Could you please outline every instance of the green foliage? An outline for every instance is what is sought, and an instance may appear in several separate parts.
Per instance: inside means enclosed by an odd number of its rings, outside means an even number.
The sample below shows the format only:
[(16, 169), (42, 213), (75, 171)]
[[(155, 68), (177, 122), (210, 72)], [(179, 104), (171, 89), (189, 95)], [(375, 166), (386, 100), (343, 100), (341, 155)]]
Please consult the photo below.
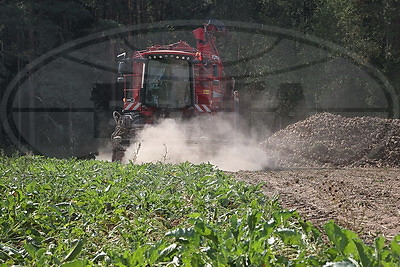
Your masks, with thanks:
[[(349, 266), (398, 266), (400, 263), (400, 235), (396, 236), (389, 245), (388, 242), (385, 238), (379, 237), (375, 240), (375, 244), (372, 246), (367, 245), (362, 242), (354, 232), (341, 228), (331, 221), (324, 225), (324, 228), (329, 240), (335, 245), (327, 250), (327, 254), (330, 255), (330, 260), (336, 262), (340, 262)], [(343, 266), (341, 265), (336, 265), (332, 263), (328, 266)]]
[(96, 264), (122, 266), (168, 265), (203, 266), (207, 264), (218, 266), (232, 265), (241, 266), (260, 265), (289, 266), (322, 266), (327, 262), (349, 264), (357, 263), (361, 266), (392, 266), (399, 263), (400, 249), (400, 235), (389, 244), (382, 238), (378, 238), (374, 246), (367, 246), (352, 232), (341, 228), (332, 222), (326, 224), (325, 231), (332, 245), (328, 246), (322, 242), (322, 235), (311, 223), (302, 221), (295, 211), (282, 210), (275, 200), (267, 199), (260, 190), (261, 185), (249, 186), (232, 179), (209, 164), (195, 165), (188, 163), (177, 165), (152, 164), (138, 165), (91, 161), (46, 159), (41, 157), (19, 157), (9, 158), (1, 156), (0, 164), (0, 265), (69, 266), (90, 266)]

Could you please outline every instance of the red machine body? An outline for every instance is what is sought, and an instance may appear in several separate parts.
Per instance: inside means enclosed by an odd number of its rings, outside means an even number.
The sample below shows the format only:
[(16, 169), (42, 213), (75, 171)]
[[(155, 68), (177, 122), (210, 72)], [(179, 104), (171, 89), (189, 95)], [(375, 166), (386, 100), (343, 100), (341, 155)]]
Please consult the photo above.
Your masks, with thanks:
[[(226, 76), (222, 63), (215, 45), (215, 37), (212, 33), (220, 31), (217, 27), (211, 24), (207, 24), (193, 31), (197, 44), (197, 48), (193, 48), (183, 41), (168, 45), (155, 45), (141, 51), (134, 52), (132, 56), (123, 62), (129, 66), (123, 68), (127, 71), (120, 76), (120, 80), (124, 82), (124, 102), (123, 113), (132, 112), (139, 112), (146, 119), (146, 123), (153, 123), (156, 116), (167, 117), (180, 114), (184, 117), (222, 111), (233, 111), (233, 92), (234, 82)], [(164, 88), (160, 84), (164, 82)]]
[(190, 118), (223, 112), (229, 112), (234, 111), (238, 99), (234, 95), (234, 80), (228, 77), (225, 73), (223, 65), (215, 45), (216, 35), (225, 32), (223, 26), (210, 22), (202, 27), (195, 29), (193, 33), (197, 44), (195, 49), (183, 41), (167, 45), (155, 45), (141, 51), (136, 51), (129, 57), (119, 61), (119, 76), (117, 81), (123, 83), (124, 93), (122, 114), (114, 113), (114, 118), (116, 122), (116, 128), (112, 135), (113, 147), (113, 160), (121, 160), (127, 147), (136, 134), (144, 125), (156, 123), (159, 118)]

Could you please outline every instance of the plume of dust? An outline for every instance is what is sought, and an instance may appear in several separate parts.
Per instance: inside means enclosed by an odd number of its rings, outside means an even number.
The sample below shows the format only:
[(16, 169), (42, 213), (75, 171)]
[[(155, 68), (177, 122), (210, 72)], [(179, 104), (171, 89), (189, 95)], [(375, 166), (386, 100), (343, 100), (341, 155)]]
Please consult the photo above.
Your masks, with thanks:
[(110, 143), (109, 141), (107, 142), (101, 142), (103, 143), (99, 145), (100, 148), (98, 152), (98, 155), (95, 156), (96, 160), (105, 161), (111, 162), (112, 160), (112, 153), (109, 151), (112, 151), (112, 148)]
[(175, 119), (166, 119), (155, 125), (147, 125), (138, 135), (135, 142), (127, 148), (123, 161), (126, 162), (132, 161), (136, 163), (155, 162), (159, 161), (169, 163), (179, 163), (187, 161), (197, 164), (204, 162), (209, 162), (223, 170), (229, 171), (248, 170), (261, 170), (269, 165), (267, 156), (259, 146), (258, 142), (245, 134), (239, 130), (232, 115), (216, 115), (203, 118), (196, 118), (188, 121), (184, 121)]

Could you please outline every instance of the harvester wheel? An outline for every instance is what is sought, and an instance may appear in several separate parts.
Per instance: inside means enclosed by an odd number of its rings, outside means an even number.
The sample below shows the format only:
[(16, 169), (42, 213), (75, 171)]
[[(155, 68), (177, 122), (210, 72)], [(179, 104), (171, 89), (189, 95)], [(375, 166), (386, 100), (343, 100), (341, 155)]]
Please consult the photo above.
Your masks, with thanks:
[(123, 115), (122, 115), (116, 111), (113, 112), (113, 116), (115, 123), (115, 129), (111, 136), (112, 148), (112, 161), (121, 161), (123, 157), (125, 152), (125, 148), (122, 145), (122, 143), (123, 137), (127, 135), (128, 130), (123, 120)]
[(114, 131), (111, 136), (112, 146), (113, 147), (112, 152), (112, 161), (122, 161), (125, 154), (126, 149), (128, 148), (130, 144), (135, 138), (137, 134), (137, 131), (141, 129), (142, 125), (140, 123), (140, 116), (136, 114), (128, 114), (122, 115), (115, 111), (114, 111), (113, 115), (116, 126)]

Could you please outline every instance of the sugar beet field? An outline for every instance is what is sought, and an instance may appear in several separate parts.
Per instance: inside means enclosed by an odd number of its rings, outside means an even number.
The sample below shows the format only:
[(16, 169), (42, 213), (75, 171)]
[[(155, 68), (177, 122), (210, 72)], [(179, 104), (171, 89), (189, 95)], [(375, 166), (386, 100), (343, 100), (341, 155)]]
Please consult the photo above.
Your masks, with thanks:
[(195, 266), (269, 266), (398, 266), (400, 262), (400, 235), (388, 240), (380, 236), (367, 245), (355, 232), (341, 228), (332, 221), (326, 222), (319, 230), (309, 222), (303, 220), (296, 211), (282, 209), (277, 198), (270, 198), (261, 191), (262, 184), (250, 185), (237, 180), (209, 164), (196, 165), (185, 163), (179, 165), (161, 164), (148, 164), (140, 165), (78, 160), (74, 159), (64, 160), (49, 159), (35, 156), (11, 157), (2, 156), (0, 160), (0, 266), (20, 265), (35, 266)]

